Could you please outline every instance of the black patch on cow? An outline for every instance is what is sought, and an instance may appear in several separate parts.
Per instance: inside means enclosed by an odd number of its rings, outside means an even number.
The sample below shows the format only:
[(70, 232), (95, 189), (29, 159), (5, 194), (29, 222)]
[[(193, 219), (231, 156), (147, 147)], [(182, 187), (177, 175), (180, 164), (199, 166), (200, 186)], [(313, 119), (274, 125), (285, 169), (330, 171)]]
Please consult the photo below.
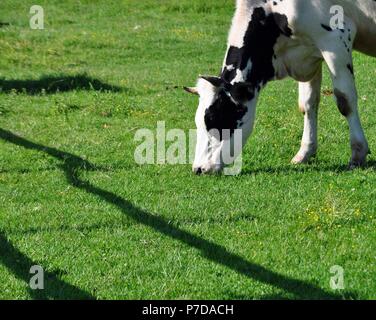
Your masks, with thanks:
[(234, 100), (240, 103), (245, 103), (253, 99), (255, 95), (254, 92), (255, 89), (250, 85), (248, 83), (244, 83), (238, 82), (231, 86), (230, 90), (229, 91), (231, 95)]
[[(252, 67), (247, 77), (246, 81), (252, 84), (255, 88), (260, 84), (264, 85), (275, 76), (275, 71), (272, 62), (274, 55), (274, 46), (281, 35), (291, 37), (292, 31), (288, 26), (288, 21), (286, 16), (278, 13), (272, 13), (267, 16), (264, 7), (255, 8), (250, 21), (246, 32), (244, 36), (244, 47), (240, 48), (230, 47), (227, 54), (226, 61), (227, 66), (232, 65), (237, 69), (244, 70), (247, 66), (249, 59), (252, 63)], [(222, 79), (226, 81), (231, 81), (236, 74), (224, 68), (222, 75)]]
[(231, 135), (233, 134), (234, 130), (238, 128), (238, 121), (242, 119), (247, 112), (247, 108), (243, 105), (234, 103), (224, 90), (223, 90), (218, 93), (214, 103), (206, 110), (204, 119), (207, 131), (214, 129), (218, 129), (220, 136), (220, 140), (222, 140), (222, 130), (226, 129), (230, 130)]
[(350, 71), (353, 76), (354, 74), (354, 70), (353, 65), (349, 63), (348, 65), (347, 63), (347, 67), (349, 71)]
[(286, 16), (276, 13), (275, 13), (272, 15), (276, 23), (283, 35), (290, 37), (292, 36), (292, 31), (289, 27), (288, 24), (288, 20)]
[(288, 26), (287, 16), (276, 13), (271, 14), (267, 16), (263, 8), (255, 8), (244, 39), (245, 46), (244, 55), (240, 67), (243, 71), (246, 68), (249, 58), (252, 63), (252, 67), (247, 77), (247, 82), (249, 82), (256, 87), (256, 86), (260, 84), (264, 85), (275, 76), (275, 71), (272, 62), (274, 54), (274, 46), (281, 35), (284, 35), (290, 37), (292, 33)]
[(234, 68), (231, 70), (229, 70), (225, 68), (222, 73), (221, 77), (224, 81), (229, 83), (236, 77), (236, 73), (237, 73), (236, 69)]
[(340, 112), (343, 116), (347, 117), (351, 114), (352, 110), (347, 97), (346, 94), (345, 94), (337, 89), (335, 89), (334, 92), (334, 94), (336, 98), (338, 108)]
[(226, 61), (226, 66), (222, 71), (221, 78), (226, 82), (230, 82), (236, 77), (237, 69), (239, 65), (239, 61), (241, 61), (243, 56), (244, 48), (239, 48), (232, 46), (231, 45), (227, 52)]
[(334, 30), (329, 26), (322, 24), (321, 23), (321, 27), (327, 31), (331, 32), (332, 31)]
[(244, 49), (242, 48), (238, 48), (233, 46), (229, 46), (231, 47), (228, 50), (226, 60), (226, 66), (238, 64), (236, 63), (241, 60), (243, 55)]

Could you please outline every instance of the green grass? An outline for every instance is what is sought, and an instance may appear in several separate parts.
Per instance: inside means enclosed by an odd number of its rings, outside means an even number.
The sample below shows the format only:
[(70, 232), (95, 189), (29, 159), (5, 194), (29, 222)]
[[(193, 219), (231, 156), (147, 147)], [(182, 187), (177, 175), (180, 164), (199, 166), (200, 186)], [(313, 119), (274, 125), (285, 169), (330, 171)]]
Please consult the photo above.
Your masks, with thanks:
[[(155, 129), (157, 121), (165, 121), (168, 128), (194, 129), (194, 116), (197, 100), (181, 91), (181, 86), (194, 84), (198, 74), (217, 74), (224, 56), (227, 34), (233, 12), (233, 0), (202, 0), (40, 1), (46, 14), (45, 30), (30, 30), (28, 10), (34, 1), (2, 0), (0, 6), (0, 22), (10, 23), (0, 27), (0, 266), (0, 299), (60, 298), (133, 299), (202, 299), (338, 298), (363, 299), (376, 298), (375, 246), (376, 242), (376, 188), (375, 156), (371, 155), (369, 168), (352, 171), (344, 170), (350, 156), (346, 122), (337, 110), (331, 96), (323, 96), (320, 114), (320, 148), (317, 158), (309, 165), (296, 167), (288, 163), (299, 148), (303, 121), (297, 107), (297, 84), (290, 80), (270, 84), (260, 99), (255, 131), (246, 147), (242, 174), (236, 177), (195, 177), (189, 165), (137, 165), (133, 159), (135, 131), (140, 128)], [(374, 85), (376, 61), (356, 53), (355, 62), (362, 120), (371, 148), (376, 150), (376, 93)], [(46, 270), (45, 291), (29, 290), (29, 268), (36, 263)], [(345, 291), (333, 291), (329, 285), (332, 265), (341, 265), (345, 271)], [(331, 88), (326, 72), (323, 91)]]

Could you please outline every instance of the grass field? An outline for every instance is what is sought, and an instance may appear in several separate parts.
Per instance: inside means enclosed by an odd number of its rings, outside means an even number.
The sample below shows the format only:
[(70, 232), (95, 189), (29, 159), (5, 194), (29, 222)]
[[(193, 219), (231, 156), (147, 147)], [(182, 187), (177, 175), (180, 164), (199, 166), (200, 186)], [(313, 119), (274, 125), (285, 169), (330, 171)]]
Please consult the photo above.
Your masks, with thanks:
[[(110, 299), (267, 299), (301, 298), (376, 299), (376, 211), (376, 156), (370, 156), (369, 168), (347, 171), (346, 166), (350, 157), (347, 125), (328, 93), (331, 88), (326, 71), (320, 115), (319, 152), (312, 164), (299, 167), (288, 164), (300, 146), (303, 118), (297, 107), (297, 84), (290, 80), (270, 84), (260, 98), (255, 131), (243, 153), (243, 173), (237, 177), (219, 176), (195, 177), (189, 165), (136, 165), (133, 155), (137, 145), (133, 140), (136, 129), (147, 128), (155, 130), (157, 121), (166, 121), (167, 128), (193, 129), (197, 98), (184, 93), (181, 86), (194, 84), (198, 74), (218, 74), (225, 51), (227, 34), (234, 8), (232, 0), (113, 0), (40, 0), (45, 12), (45, 30), (29, 29), (29, 10), (34, 1), (0, 0), (0, 299), (69, 298)], [(371, 149), (376, 149), (376, 60), (356, 53), (355, 66), (360, 99), (360, 112)], [(35, 291), (29, 288), (29, 270), (32, 265), (42, 265), (45, 271), (45, 290)], [(333, 291), (329, 284), (332, 265), (342, 266), (345, 272), (345, 290)]]

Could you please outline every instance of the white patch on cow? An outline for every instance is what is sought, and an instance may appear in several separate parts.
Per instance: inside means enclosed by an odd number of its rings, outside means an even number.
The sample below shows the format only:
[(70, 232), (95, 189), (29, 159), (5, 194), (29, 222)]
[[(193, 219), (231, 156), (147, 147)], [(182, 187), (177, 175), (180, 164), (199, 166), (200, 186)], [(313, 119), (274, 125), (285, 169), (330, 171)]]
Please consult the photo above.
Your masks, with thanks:
[(241, 1), (237, 0), (237, 7), (230, 31), (228, 39), (228, 46), (232, 46), (240, 48), (244, 46), (244, 35), (247, 30), (251, 16), (251, 11), (247, 9), (249, 9), (247, 1)]
[(216, 93), (216, 88), (206, 80), (200, 78), (197, 83), (197, 89), (200, 97), (199, 100), (199, 106), (197, 110), (195, 119), (196, 125), (198, 129), (205, 128), (206, 126), (205, 127), (204, 117), (206, 109), (208, 109), (212, 103), (215, 97)]
[(246, 68), (243, 70), (237, 69), (236, 71), (236, 75), (232, 81), (231, 80), (231, 84), (238, 83), (238, 82), (242, 82), (246, 81), (246, 78), (248, 73), (251, 69), (252, 68), (252, 64), (251, 60), (248, 60)]
[(199, 100), (199, 104), (198, 108), (196, 112), (195, 121), (197, 129), (197, 136), (195, 156), (193, 164), (193, 168), (201, 167), (204, 163), (208, 162), (210, 158), (209, 150), (208, 149), (211, 143), (210, 139), (209, 134), (206, 129), (205, 120), (205, 112), (211, 105), (215, 97), (216, 93), (216, 88), (206, 80), (200, 78), (197, 83), (197, 89), (200, 97)]

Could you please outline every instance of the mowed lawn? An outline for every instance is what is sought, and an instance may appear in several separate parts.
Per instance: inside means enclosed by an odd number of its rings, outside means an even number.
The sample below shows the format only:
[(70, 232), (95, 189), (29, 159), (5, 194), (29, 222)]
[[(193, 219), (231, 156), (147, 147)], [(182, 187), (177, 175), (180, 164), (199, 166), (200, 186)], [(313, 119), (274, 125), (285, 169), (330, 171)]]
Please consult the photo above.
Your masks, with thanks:
[[(157, 121), (166, 121), (166, 128), (193, 129), (197, 98), (183, 92), (182, 86), (194, 84), (199, 74), (218, 74), (225, 52), (227, 35), (234, 9), (234, 1), (228, 0), (112, 0), (40, 0), (45, 12), (45, 30), (31, 30), (29, 26), (29, 10), (34, 1), (0, 0), (0, 299), (67, 298), (110, 299), (270, 299), (298, 298), (365, 299), (376, 298), (376, 160), (372, 154), (367, 168), (347, 171), (350, 154), (347, 124), (336, 108), (330, 91), (331, 85), (326, 71), (320, 115), (319, 152), (310, 165), (290, 166), (290, 160), (299, 148), (304, 119), (297, 109), (297, 84), (290, 80), (271, 83), (261, 96), (255, 130), (243, 154), (243, 170), (240, 176), (193, 176), (190, 165), (137, 165), (134, 160), (134, 134), (141, 128), (156, 129)], [(376, 148), (376, 60), (356, 53), (355, 65), (362, 121), (372, 150)], [(29, 287), (31, 265), (41, 265), (45, 271), (45, 290), (33, 291)], [(335, 291), (330, 286), (330, 268), (335, 265), (344, 268), (344, 289)]]

